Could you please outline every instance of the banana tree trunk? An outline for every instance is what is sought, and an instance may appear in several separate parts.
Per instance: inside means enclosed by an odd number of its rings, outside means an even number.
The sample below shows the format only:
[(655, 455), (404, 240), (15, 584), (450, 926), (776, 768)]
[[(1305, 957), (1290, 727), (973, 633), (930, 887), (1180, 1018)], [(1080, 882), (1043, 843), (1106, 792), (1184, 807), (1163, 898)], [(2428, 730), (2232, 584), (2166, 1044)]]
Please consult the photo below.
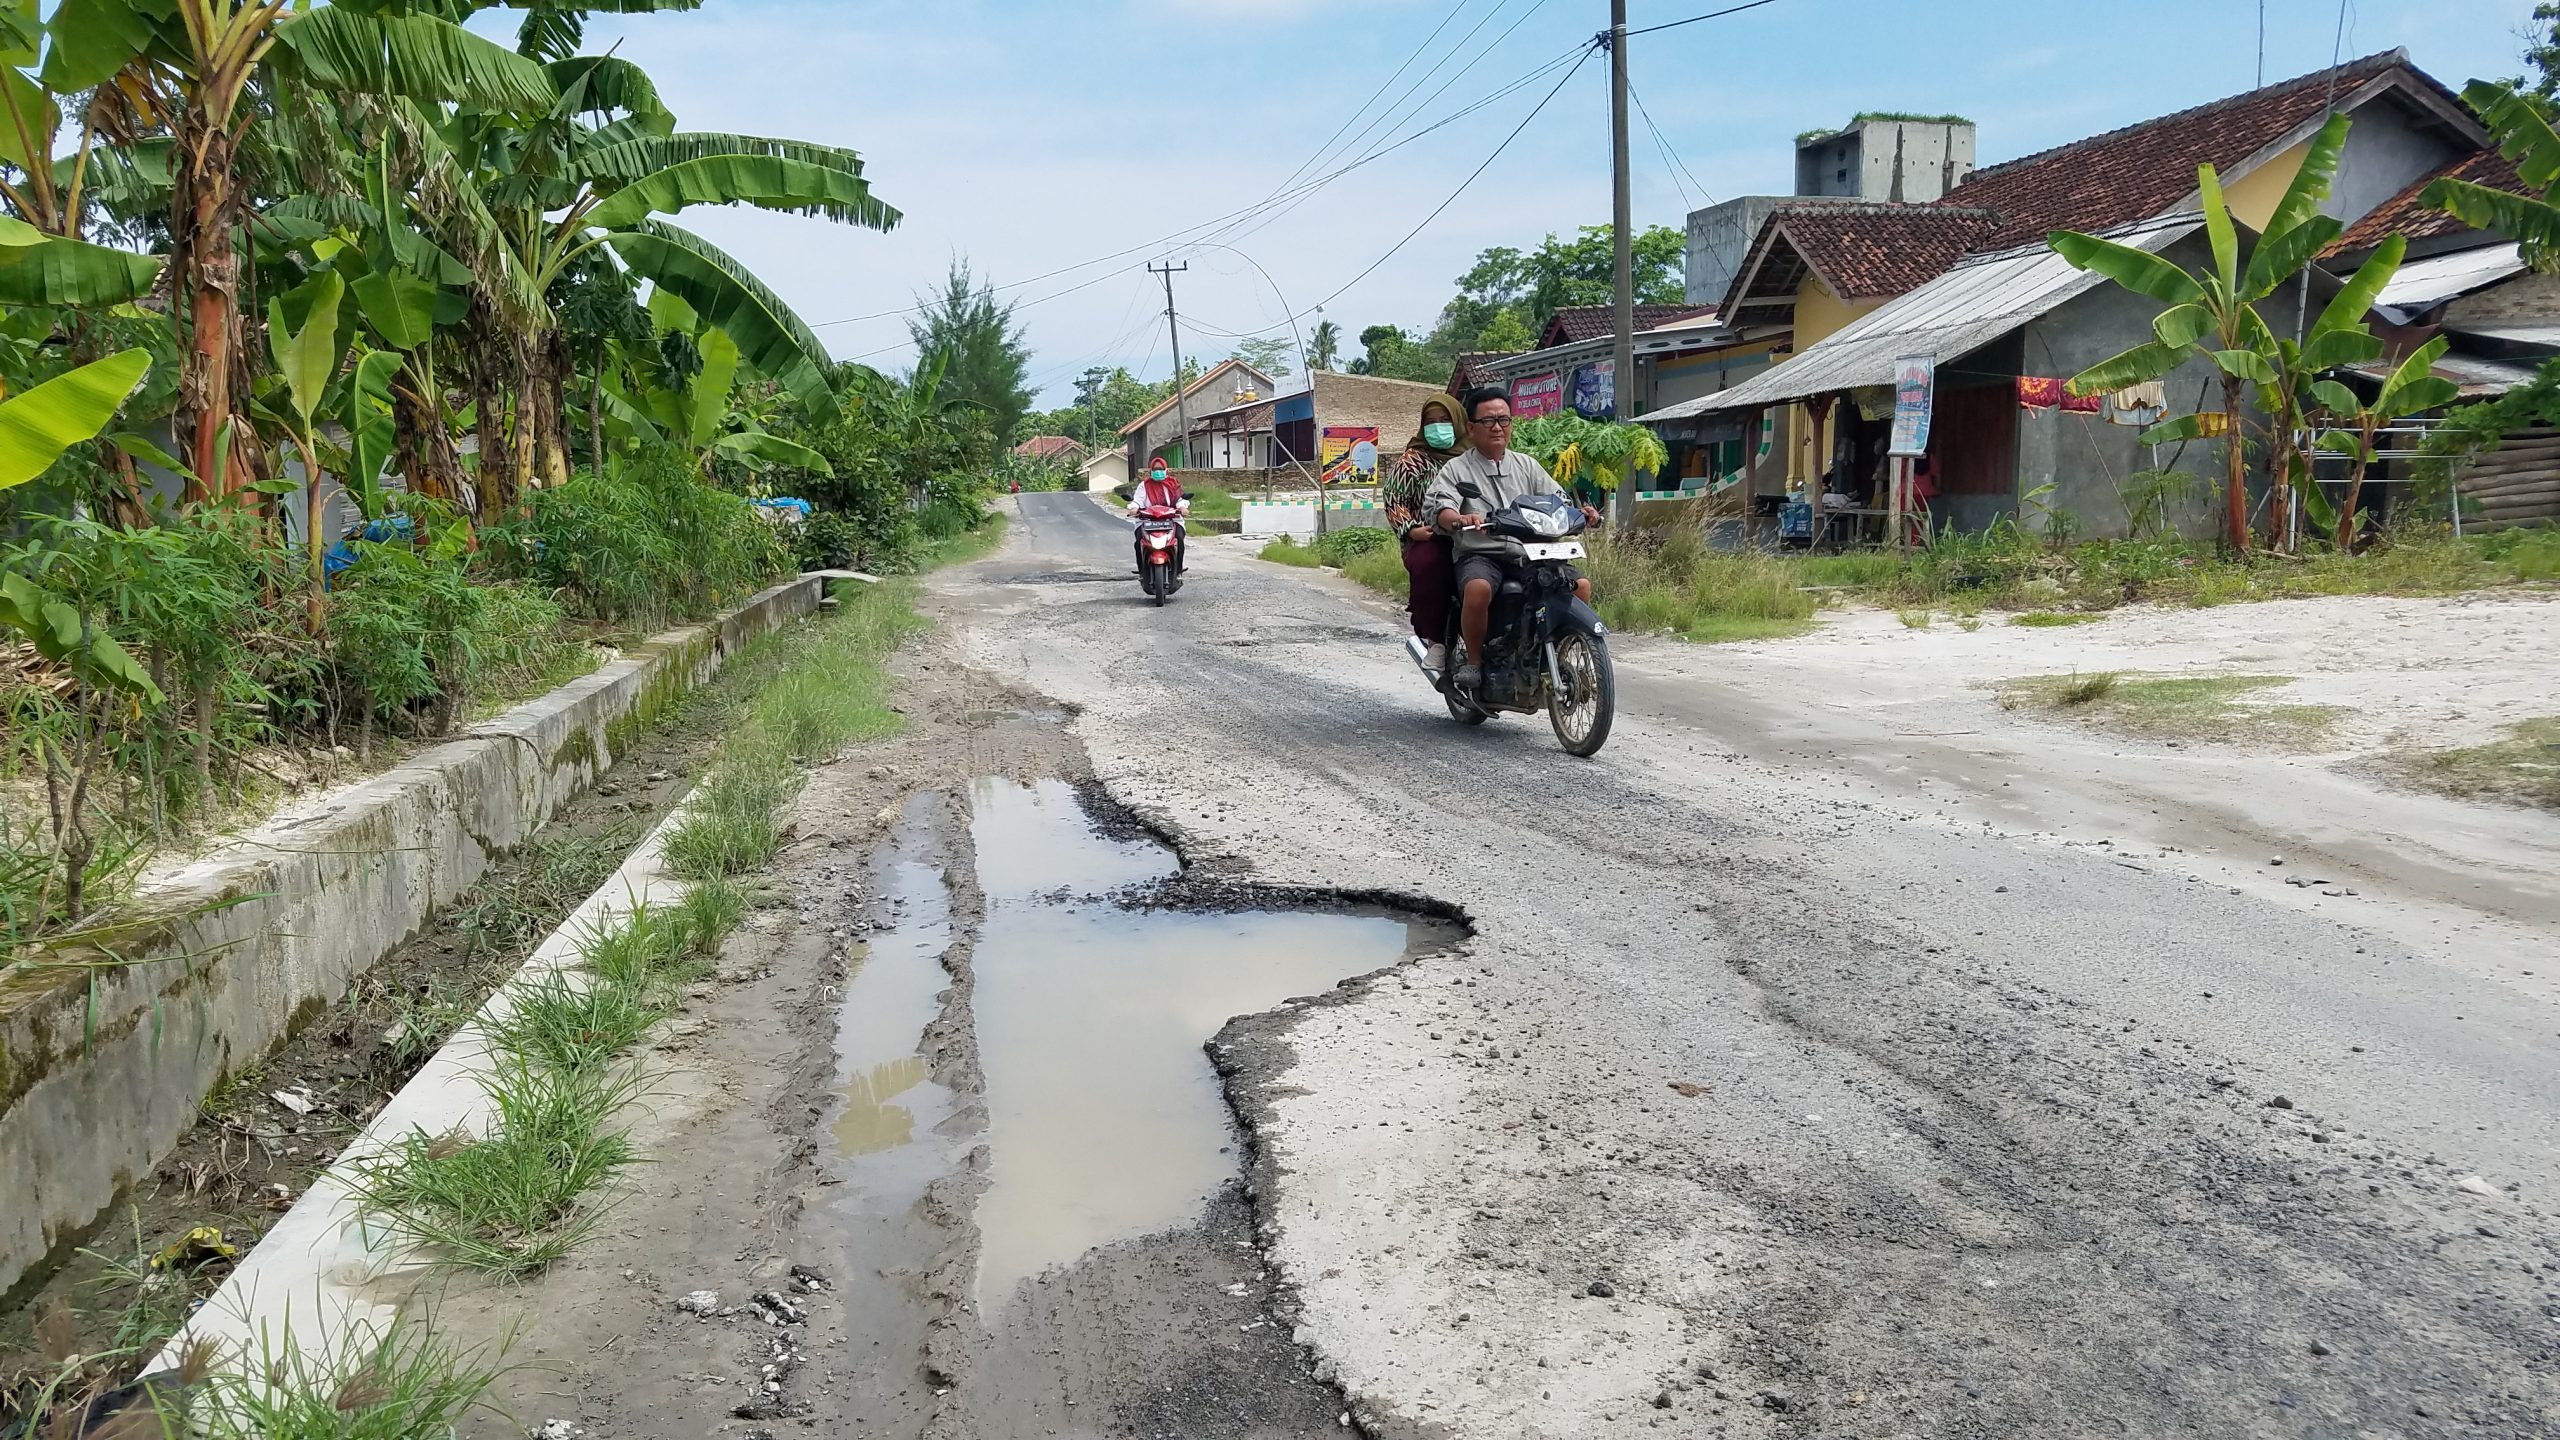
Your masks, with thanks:
[(326, 616), (326, 553), (330, 545), (325, 526), (325, 475), (310, 431), (307, 427), (298, 439), (306, 470), (306, 498), (303, 530), (308, 560), (308, 584), (306, 600), (309, 633), (314, 639), (324, 635)]
[(2227, 541), (2236, 550), (2246, 553), (2251, 547), (2247, 518), (2245, 437), (2241, 421), (2245, 382), (2226, 375), (2222, 381), (2223, 411), (2227, 421), (2226, 444), (2226, 477)]
[(524, 393), (530, 403), (532, 454), (529, 474), (538, 486), (556, 486), (568, 479), (566, 418), (568, 410), (565, 388), (572, 364), (564, 337), (555, 328), (529, 340), (529, 383)]
[(404, 379), (392, 387), (396, 453), (394, 458), (410, 493), (447, 503), (458, 502), (463, 484), (458, 453), (441, 408), (432, 398), (432, 381), (417, 385)]
[(2335, 544), (2341, 554), (2353, 554), (2361, 489), (2366, 477), (2373, 453), (2373, 439), (2379, 420), (2369, 415), (2359, 423), (2359, 443), (2339, 518)]
[(224, 425), (233, 416), (232, 375), (239, 349), (241, 266), (236, 244), (237, 199), (231, 181), (237, 135), (191, 110), (180, 130), (172, 197), (173, 269), (188, 318), (187, 345), (182, 355), (177, 396), (179, 427), (194, 475), (186, 492), (190, 502), (228, 497), (247, 482), (224, 456)]

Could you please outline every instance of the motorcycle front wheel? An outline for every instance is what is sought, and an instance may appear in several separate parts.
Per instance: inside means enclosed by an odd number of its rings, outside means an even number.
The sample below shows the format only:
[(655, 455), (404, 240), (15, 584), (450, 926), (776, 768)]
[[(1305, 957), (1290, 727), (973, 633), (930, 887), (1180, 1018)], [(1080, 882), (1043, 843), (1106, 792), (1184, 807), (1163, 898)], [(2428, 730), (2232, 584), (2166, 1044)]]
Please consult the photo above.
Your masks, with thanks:
[(1597, 753), (1607, 740), (1614, 718), (1615, 692), (1614, 671), (1604, 638), (1569, 630), (1554, 641), (1556, 667), (1565, 685), (1564, 693), (1550, 696), (1549, 713), (1552, 727), (1562, 748), (1576, 757), (1587, 758)]
[(1146, 589), (1159, 607), (1165, 604), (1172, 590), (1171, 570), (1169, 565), (1161, 562), (1149, 564)]

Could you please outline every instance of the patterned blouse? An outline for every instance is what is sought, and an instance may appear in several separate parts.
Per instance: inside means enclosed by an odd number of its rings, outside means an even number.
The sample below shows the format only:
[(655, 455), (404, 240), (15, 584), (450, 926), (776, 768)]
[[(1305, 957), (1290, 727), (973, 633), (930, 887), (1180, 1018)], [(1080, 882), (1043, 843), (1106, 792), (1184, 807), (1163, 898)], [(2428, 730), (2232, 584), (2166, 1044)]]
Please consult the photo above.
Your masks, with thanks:
[(1423, 496), (1446, 458), (1420, 445), (1408, 447), (1394, 462), (1382, 471), (1379, 487), (1379, 498), (1383, 508), (1390, 510), (1400, 507), (1416, 518), (1407, 524), (1419, 522)]

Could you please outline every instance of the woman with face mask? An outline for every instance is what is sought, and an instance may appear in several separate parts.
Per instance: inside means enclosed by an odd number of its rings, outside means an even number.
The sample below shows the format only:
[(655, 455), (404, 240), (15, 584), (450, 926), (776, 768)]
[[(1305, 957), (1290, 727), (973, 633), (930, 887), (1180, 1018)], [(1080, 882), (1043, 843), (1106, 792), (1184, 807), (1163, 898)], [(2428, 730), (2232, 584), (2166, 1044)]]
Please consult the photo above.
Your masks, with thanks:
[(1408, 573), (1408, 608), (1416, 634), (1430, 648), (1427, 663), (1435, 669), (1445, 667), (1446, 617), (1453, 597), (1454, 569), (1450, 539), (1435, 530), (1422, 510), (1421, 499), (1439, 468), (1463, 449), (1460, 405), (1446, 393), (1426, 400), (1422, 408), (1420, 429), (1397, 459), (1383, 469), (1379, 495), (1389, 523), (1402, 541), (1402, 557)]

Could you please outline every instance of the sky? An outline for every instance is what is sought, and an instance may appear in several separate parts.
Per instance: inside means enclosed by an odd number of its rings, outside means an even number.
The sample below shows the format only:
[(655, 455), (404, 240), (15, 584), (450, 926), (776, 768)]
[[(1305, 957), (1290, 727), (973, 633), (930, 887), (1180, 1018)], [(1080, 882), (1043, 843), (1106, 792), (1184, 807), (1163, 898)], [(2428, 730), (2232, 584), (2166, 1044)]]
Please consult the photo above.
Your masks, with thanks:
[[(1478, 251), (1609, 219), (1606, 57), (1505, 90), (1607, 26), (1604, 0), (708, 0), (697, 13), (595, 18), (588, 39), (646, 67), (683, 127), (821, 140), (861, 151), (874, 192), (906, 217), (887, 235), (761, 211), (696, 210), (681, 218), (771, 282), (837, 356), (899, 372), (914, 358), (901, 315), (963, 258), (1018, 308), (1043, 405), (1062, 405), (1088, 365), (1120, 365), (1149, 380), (1171, 373), (1162, 283), (1142, 267), (1171, 259), (1186, 357), (1222, 358), (1239, 332), (1292, 333), (1331, 317), (1354, 355), (1359, 330), (1382, 321), (1425, 331)], [(1793, 136), (1867, 110), (1961, 113), (1978, 122), (1978, 162), (1987, 165), (2252, 87), (2260, 66), (2259, 9), (2251, 0), (2152, 0), (2106, 7), (2033, 0), (1771, 0), (1759, 8), (1630, 40), (1632, 85), (1660, 135), (1634, 119), (1633, 197), (1638, 225), (1671, 224), (1713, 200), (1792, 189)], [(2396, 46), (2449, 85), (2516, 73), (2532, 0), (2264, 0), (2264, 75), (2269, 82)], [(1680, 20), (1737, 0), (1629, 0), (1631, 28)], [(1475, 111), (1313, 188), (1309, 181), (1481, 101)]]

